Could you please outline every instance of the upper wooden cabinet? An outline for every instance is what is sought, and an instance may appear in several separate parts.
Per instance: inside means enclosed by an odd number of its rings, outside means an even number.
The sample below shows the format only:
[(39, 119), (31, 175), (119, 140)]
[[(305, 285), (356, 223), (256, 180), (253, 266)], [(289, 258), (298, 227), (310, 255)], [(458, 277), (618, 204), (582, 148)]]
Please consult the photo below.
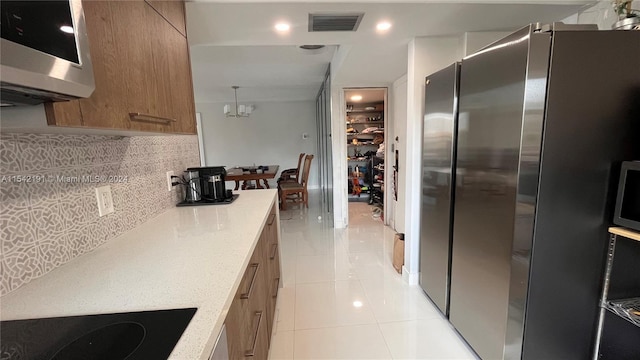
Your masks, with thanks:
[(155, 0), (144, 0), (149, 4), (160, 14), (177, 30), (183, 35), (186, 36), (186, 25), (184, 13), (184, 4), (182, 0), (157, 1)]
[(184, 3), (177, 1), (83, 1), (95, 78), (96, 88), (91, 97), (68, 102), (46, 103), (45, 107), (48, 125), (141, 131), (163, 133), (196, 134), (194, 99), (187, 39), (184, 35)]

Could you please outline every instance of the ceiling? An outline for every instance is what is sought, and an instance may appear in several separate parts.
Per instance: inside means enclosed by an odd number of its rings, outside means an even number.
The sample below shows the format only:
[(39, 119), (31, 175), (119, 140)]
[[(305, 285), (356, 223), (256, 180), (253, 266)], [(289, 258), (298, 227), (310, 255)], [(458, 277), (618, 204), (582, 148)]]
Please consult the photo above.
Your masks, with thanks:
[(293, 45), (281, 46), (191, 46), (191, 58), (196, 102), (226, 102), (235, 100), (231, 86), (238, 85), (238, 102), (281, 101), (285, 100), (292, 101), (315, 99), (336, 47), (327, 45), (320, 54), (311, 55)]
[[(187, 26), (193, 66), (194, 87), (197, 102), (222, 102), (232, 100), (231, 85), (239, 85), (238, 96), (240, 101), (314, 100), (328, 66), (337, 51), (334, 69), (335, 83), (344, 86), (387, 86), (407, 72), (407, 44), (413, 37), (455, 35), (466, 32), (512, 30), (533, 22), (550, 22), (559, 20), (577, 12), (592, 1), (571, 0), (521, 1), (486, 0), (486, 4), (479, 0), (467, 0), (465, 4), (452, 1), (400, 3), (389, 0), (385, 2), (365, 2), (357, 0), (347, 3), (324, 0), (309, 2), (288, 1), (275, 3), (264, 0), (250, 2), (225, 0), (213, 2), (187, 2)], [(319, 32), (311, 33), (307, 31), (308, 13), (365, 12), (357, 32)], [(329, 45), (323, 53), (316, 55), (304, 55), (297, 47), (304, 44), (320, 44)], [(381, 20), (391, 21), (392, 27), (387, 33), (378, 33), (374, 26)], [(274, 31), (274, 25), (282, 20), (292, 25), (290, 31), (284, 34)]]

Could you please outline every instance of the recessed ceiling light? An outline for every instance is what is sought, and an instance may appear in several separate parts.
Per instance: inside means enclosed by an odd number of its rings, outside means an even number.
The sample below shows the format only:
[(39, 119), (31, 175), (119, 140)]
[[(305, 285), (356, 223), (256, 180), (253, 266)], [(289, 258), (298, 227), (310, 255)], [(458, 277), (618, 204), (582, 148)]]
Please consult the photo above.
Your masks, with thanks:
[(321, 49), (325, 47), (325, 45), (302, 45), (298, 47), (304, 50), (316, 50)]
[(69, 34), (73, 34), (74, 32), (74, 31), (73, 27), (66, 25), (64, 25), (60, 27), (60, 29), (61, 31)]
[(360, 95), (354, 95), (349, 98), (353, 101), (358, 101), (362, 100), (362, 96)]
[(379, 22), (376, 26), (376, 29), (379, 31), (386, 31), (390, 29), (392, 25), (391, 24), (390, 22), (384, 21), (383, 22)]
[(357, 300), (353, 302), (353, 306), (357, 308), (359, 308), (363, 306), (363, 303), (360, 301)]
[(302, 45), (298, 46), (298, 50), (302, 53), (306, 55), (316, 55), (324, 53), (327, 51), (327, 47), (325, 45), (317, 44), (318, 45), (310, 44), (305, 44), (307, 45)]
[(290, 26), (288, 23), (280, 22), (275, 25), (275, 29), (280, 32), (286, 32), (290, 30)]

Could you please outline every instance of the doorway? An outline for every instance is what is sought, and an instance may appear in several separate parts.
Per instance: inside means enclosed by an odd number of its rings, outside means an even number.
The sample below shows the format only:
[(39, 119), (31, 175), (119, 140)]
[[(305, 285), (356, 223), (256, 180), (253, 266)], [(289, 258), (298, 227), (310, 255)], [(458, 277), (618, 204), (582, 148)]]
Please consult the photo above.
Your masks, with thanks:
[(363, 218), (373, 218), (385, 223), (386, 214), (385, 195), (388, 187), (385, 181), (385, 166), (387, 135), (385, 131), (387, 127), (387, 88), (344, 88), (345, 117), (347, 168), (347, 195), (349, 211), (349, 223), (353, 223)]

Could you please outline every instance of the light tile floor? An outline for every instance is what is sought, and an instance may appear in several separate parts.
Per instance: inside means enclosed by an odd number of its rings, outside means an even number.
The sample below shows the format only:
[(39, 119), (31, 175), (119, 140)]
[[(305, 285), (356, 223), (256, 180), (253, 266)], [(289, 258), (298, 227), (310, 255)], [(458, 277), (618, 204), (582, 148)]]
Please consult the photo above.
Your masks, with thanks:
[(289, 210), (281, 212), (283, 288), (280, 290), (276, 314), (276, 321), (269, 359), (476, 359), (473, 354), (428, 299), (418, 286), (409, 286), (393, 268), (391, 262), (394, 231), (371, 216), (370, 206), (365, 203), (350, 203), (350, 223), (348, 229), (332, 229), (325, 218), (319, 219), (320, 207), (317, 194), (312, 194), (309, 209), (292, 206)]

